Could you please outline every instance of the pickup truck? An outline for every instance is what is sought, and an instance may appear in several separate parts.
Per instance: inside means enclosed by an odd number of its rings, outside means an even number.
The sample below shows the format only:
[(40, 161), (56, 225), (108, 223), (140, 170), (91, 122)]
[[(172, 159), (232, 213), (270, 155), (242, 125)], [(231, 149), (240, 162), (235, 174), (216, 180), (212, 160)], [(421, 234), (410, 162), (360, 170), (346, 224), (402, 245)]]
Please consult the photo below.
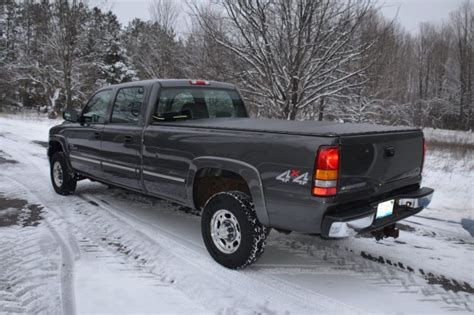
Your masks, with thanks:
[(77, 181), (87, 179), (157, 197), (200, 210), (202, 235), (206, 248), (215, 261), (228, 268), (241, 269), (256, 261), (263, 252), (266, 238), (271, 228), (284, 232), (294, 231), (319, 235), (323, 238), (340, 238), (362, 233), (378, 238), (399, 236), (396, 222), (418, 213), (432, 201), (433, 189), (421, 186), (425, 150), (423, 132), (417, 128), (329, 122), (250, 119), (239, 90), (231, 84), (198, 80), (148, 80), (108, 86), (97, 91), (79, 113), (70, 109), (63, 113), (65, 122), (50, 129), (48, 155), (50, 161), (52, 186), (57, 193), (67, 196), (75, 191)]

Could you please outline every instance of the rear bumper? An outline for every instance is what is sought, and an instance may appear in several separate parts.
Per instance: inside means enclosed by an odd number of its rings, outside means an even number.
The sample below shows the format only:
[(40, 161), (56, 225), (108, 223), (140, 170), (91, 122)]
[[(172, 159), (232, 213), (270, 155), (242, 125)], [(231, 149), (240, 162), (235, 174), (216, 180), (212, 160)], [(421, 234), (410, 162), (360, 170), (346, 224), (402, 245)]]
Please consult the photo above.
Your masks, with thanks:
[[(384, 200), (378, 200), (363, 207), (340, 213), (336, 213), (327, 214), (323, 217), (321, 229), (321, 236), (329, 238), (340, 238), (373, 231), (377, 230), (413, 215), (419, 212), (427, 206), (431, 201), (434, 190), (430, 188), (424, 187), (410, 193), (393, 196)], [(377, 206), (380, 202), (395, 199), (393, 214), (387, 217), (376, 219)]]

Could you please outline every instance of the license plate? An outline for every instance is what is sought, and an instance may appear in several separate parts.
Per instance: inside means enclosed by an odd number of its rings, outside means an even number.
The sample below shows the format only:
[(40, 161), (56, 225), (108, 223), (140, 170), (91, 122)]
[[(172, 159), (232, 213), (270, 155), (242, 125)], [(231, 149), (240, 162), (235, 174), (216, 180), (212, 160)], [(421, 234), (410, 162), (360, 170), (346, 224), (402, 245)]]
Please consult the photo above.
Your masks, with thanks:
[(394, 206), (395, 200), (389, 200), (378, 204), (377, 208), (376, 219), (382, 218), (385, 217), (392, 215)]

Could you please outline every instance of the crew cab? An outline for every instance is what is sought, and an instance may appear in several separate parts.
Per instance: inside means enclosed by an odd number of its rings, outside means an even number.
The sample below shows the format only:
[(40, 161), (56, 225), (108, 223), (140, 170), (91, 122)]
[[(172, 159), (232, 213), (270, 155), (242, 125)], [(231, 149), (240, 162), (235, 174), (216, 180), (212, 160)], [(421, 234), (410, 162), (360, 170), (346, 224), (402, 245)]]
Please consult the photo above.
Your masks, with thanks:
[(263, 252), (266, 238), (271, 228), (286, 232), (293, 231), (316, 234), (324, 238), (340, 238), (362, 233), (371, 233), (377, 238), (399, 235), (394, 223), (419, 212), (431, 202), (433, 189), (421, 186), (425, 150), (423, 133), (418, 128), (330, 122), (273, 120), (250, 118), (239, 90), (232, 84), (194, 80), (148, 80), (108, 86), (97, 91), (79, 113), (68, 109), (63, 115), (65, 122), (50, 129), (48, 156), (50, 161), (52, 185), (57, 193), (67, 196), (75, 191), (77, 181), (87, 179), (161, 198), (202, 211), (201, 221), (202, 237), (211, 256), (219, 263), (229, 268), (238, 269), (255, 262)]

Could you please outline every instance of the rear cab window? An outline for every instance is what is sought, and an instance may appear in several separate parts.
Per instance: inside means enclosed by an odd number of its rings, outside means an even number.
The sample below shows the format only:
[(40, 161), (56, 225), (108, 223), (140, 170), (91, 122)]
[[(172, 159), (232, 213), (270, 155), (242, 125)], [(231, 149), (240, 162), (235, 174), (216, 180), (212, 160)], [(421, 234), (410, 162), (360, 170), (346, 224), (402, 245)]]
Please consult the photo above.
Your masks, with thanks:
[(155, 122), (160, 121), (183, 119), (202, 119), (215, 118), (238, 117), (247, 117), (247, 113), (240, 95), (234, 90), (211, 88), (162, 88), (156, 109), (153, 117)]

